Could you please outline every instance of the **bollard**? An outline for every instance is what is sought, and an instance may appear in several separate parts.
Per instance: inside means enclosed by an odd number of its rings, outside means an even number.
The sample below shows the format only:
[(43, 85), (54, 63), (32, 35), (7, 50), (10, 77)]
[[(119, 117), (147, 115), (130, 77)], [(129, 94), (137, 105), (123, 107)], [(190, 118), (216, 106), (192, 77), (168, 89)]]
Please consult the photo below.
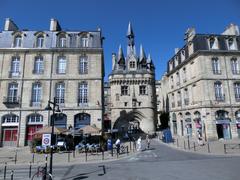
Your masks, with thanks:
[(113, 158), (113, 147), (111, 147), (111, 155)]
[(31, 172), (32, 166), (30, 161), (29, 172), (29, 178), (31, 178)]
[(48, 155), (45, 155), (45, 167), (47, 170), (48, 157)]
[(187, 140), (188, 144), (188, 148), (190, 151), (190, 145), (189, 134), (188, 136), (188, 142)]
[(129, 150), (127, 145), (127, 155), (129, 155)]
[(13, 176), (14, 172), (12, 169), (11, 174), (11, 180), (13, 180)]
[(35, 154), (33, 152), (32, 157), (32, 163), (34, 163)]
[(103, 169), (103, 174), (106, 174), (106, 170), (105, 165), (101, 165), (97, 167), (102, 167)]
[(227, 154), (226, 148), (226, 144), (224, 144), (224, 153)]
[(87, 163), (87, 150), (85, 148), (85, 160)]
[(117, 158), (119, 158), (119, 152), (117, 152)]
[(73, 158), (75, 158), (75, 150), (73, 150)]
[(210, 147), (209, 142), (207, 143), (208, 149), (208, 153), (210, 153)]
[(104, 149), (102, 149), (102, 160), (104, 160)]
[(70, 162), (70, 152), (66, 153), (68, 154), (68, 162)]
[(177, 147), (179, 147), (179, 143), (177, 138)]
[(132, 146), (131, 141), (130, 139), (130, 152), (132, 150)]
[(194, 144), (193, 143), (194, 147), (194, 151), (196, 151), (196, 146), (195, 142), (193, 142)]
[(15, 156), (15, 161), (14, 159), (16, 165), (17, 159), (17, 151), (16, 149)]
[(4, 180), (6, 179), (6, 173), (7, 167), (7, 163), (5, 161), (4, 172)]
[(185, 139), (184, 142), (184, 149), (186, 149)]

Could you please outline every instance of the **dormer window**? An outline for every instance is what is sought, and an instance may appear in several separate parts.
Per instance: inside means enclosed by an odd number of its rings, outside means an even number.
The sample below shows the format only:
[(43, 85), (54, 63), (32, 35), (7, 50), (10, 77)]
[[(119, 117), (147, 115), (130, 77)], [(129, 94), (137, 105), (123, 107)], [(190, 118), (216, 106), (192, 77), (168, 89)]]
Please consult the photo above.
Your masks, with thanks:
[(185, 50), (182, 50), (181, 53), (181, 59), (184, 60), (185, 60)]
[(228, 41), (228, 49), (231, 50), (237, 50), (234, 39), (233, 38), (229, 38)]
[(14, 39), (14, 47), (21, 47), (22, 45), (22, 36), (21, 35), (17, 35)]
[(38, 48), (42, 48), (44, 43), (44, 36), (43, 35), (39, 35), (37, 38), (36, 43), (36, 47)]
[(178, 56), (175, 56), (175, 66), (179, 65), (178, 64)]
[(209, 39), (209, 48), (212, 49), (218, 49), (218, 43), (216, 38), (212, 37)]
[(66, 40), (66, 35), (65, 34), (61, 34), (60, 36), (59, 34), (58, 41), (58, 47), (64, 48), (65, 46), (66, 48), (67, 38)]
[(82, 38), (81, 36), (81, 47), (89, 47), (89, 38), (87, 36), (83, 36)]
[(134, 61), (130, 61), (130, 63), (129, 64), (131, 69), (135, 68), (135, 62)]

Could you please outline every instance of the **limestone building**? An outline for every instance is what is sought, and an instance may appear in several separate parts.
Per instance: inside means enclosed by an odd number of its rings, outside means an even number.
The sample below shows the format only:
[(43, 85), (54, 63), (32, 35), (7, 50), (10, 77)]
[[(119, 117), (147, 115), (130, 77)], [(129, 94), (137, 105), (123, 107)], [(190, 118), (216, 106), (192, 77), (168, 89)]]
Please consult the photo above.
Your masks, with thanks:
[(85, 125), (91, 125), (95, 124), (97, 127), (102, 128), (103, 111), (103, 87), (104, 65), (101, 30), (91, 31), (66, 31), (62, 29), (57, 20), (51, 18), (50, 25), (50, 30), (43, 31), (21, 30), (17, 26), (11, 19), (6, 19), (4, 28), (0, 35), (0, 116), (1, 120), (0, 129), (0, 140), (1, 146), (6, 146), (27, 145), (32, 139), (34, 132), (38, 129), (49, 124), (49, 120), (52, 113), (44, 110), (48, 103), (48, 99), (53, 101), (54, 96), (62, 112), (55, 120), (55, 126), (67, 128), (71, 126), (77, 129)]
[(117, 129), (122, 132), (130, 131), (135, 130), (142, 131), (146, 133), (151, 133), (155, 131), (156, 111), (156, 105), (155, 82), (155, 68), (150, 56), (146, 57), (144, 50), (142, 46), (140, 46), (140, 56), (137, 55), (136, 50), (134, 39), (134, 35), (131, 24), (129, 23), (127, 34), (128, 43), (127, 48), (127, 53), (126, 58), (120, 45), (119, 49), (118, 54), (112, 54), (112, 71), (109, 77), (111, 100), (111, 126), (113, 129)]
[(196, 137), (199, 133), (205, 140), (218, 139), (222, 138), (227, 139), (236, 137), (240, 137), (240, 39), (238, 25), (230, 24), (222, 34), (196, 34), (195, 29), (189, 28), (185, 35), (185, 44), (181, 49), (177, 49), (173, 57), (168, 62), (168, 67), (166, 77), (168, 81), (167, 101), (169, 105), (170, 121), (170, 125), (173, 133), (182, 136)]

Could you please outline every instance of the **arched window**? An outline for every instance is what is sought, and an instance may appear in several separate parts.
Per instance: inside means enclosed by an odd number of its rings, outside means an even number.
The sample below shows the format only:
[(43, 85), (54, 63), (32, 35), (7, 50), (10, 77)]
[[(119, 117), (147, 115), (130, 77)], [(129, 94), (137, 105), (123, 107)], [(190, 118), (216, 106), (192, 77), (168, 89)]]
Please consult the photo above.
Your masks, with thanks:
[(36, 74), (43, 74), (44, 70), (43, 57), (41, 56), (37, 56), (36, 58), (35, 56), (34, 64), (34, 68), (33, 73)]
[(65, 84), (62, 82), (58, 83), (56, 85), (56, 103), (60, 104), (64, 104), (65, 100)]
[(226, 111), (222, 110), (217, 110), (219, 111), (216, 111), (215, 115), (216, 119), (224, 119), (228, 118), (228, 114), (230, 114)]
[(14, 39), (14, 43), (13, 46), (16, 47), (21, 47), (22, 45), (22, 36), (20, 35), (16, 35)]
[(39, 114), (32, 114), (28, 116), (27, 119), (27, 123), (30, 124), (42, 124), (43, 122), (43, 116)]
[(36, 40), (36, 47), (38, 48), (42, 48), (44, 45), (44, 36), (43, 35), (39, 35)]
[(84, 127), (84, 126), (92, 124), (91, 123), (91, 116), (89, 114), (85, 113), (78, 113), (80, 114), (76, 114), (74, 117), (74, 128), (77, 129)]
[(235, 84), (234, 82), (234, 87), (235, 97), (236, 101), (240, 101), (240, 82), (236, 82)]
[(231, 65), (232, 73), (235, 74), (240, 74), (239, 68), (239, 64), (237, 58), (233, 57), (232, 59), (231, 57)]
[(38, 83), (34, 83), (32, 89), (32, 98), (31, 102), (32, 106), (39, 106), (41, 105), (42, 93), (42, 88), (41, 83), (37, 82)]
[(63, 113), (57, 113), (53, 116), (54, 115), (51, 115), (51, 119), (54, 118), (54, 126), (57, 127), (63, 128), (67, 128), (67, 115)]
[(88, 101), (88, 86), (87, 82), (83, 82), (79, 83), (78, 98), (78, 104), (79, 106), (83, 106), (87, 105)]
[(2, 118), (2, 124), (7, 123), (5, 124), (12, 123), (18, 123), (19, 121), (19, 117), (17, 115), (13, 114), (6, 114), (8, 115), (4, 115)]
[(235, 118), (238, 120), (240, 120), (240, 110), (239, 110), (235, 112)]
[(237, 50), (235, 43), (233, 38), (229, 38), (228, 41), (228, 46), (229, 50)]
[(209, 48), (212, 49), (218, 49), (218, 43), (216, 38), (215, 37), (211, 37), (209, 40)]
[(225, 99), (223, 91), (223, 87), (221, 82), (219, 81), (218, 81), (214, 83), (215, 95), (216, 100), (219, 101), (224, 101)]
[(86, 56), (81, 56), (79, 62), (79, 74), (87, 74), (88, 72), (88, 61)]

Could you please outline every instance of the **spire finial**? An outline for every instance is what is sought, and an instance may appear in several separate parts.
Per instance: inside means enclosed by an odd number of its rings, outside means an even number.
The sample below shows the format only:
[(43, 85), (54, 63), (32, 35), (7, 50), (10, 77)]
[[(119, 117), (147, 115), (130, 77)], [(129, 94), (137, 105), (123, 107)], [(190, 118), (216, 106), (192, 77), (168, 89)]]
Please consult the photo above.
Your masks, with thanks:
[(132, 37), (133, 39), (134, 35), (132, 27), (131, 22), (129, 21), (127, 33), (127, 37), (130, 38)]
[(142, 44), (140, 46), (140, 60), (139, 58), (140, 62), (141, 62), (145, 60), (146, 58), (144, 50)]
[(124, 60), (123, 50), (122, 49), (121, 44), (119, 45), (118, 56), (118, 62), (121, 62), (119, 61)]

